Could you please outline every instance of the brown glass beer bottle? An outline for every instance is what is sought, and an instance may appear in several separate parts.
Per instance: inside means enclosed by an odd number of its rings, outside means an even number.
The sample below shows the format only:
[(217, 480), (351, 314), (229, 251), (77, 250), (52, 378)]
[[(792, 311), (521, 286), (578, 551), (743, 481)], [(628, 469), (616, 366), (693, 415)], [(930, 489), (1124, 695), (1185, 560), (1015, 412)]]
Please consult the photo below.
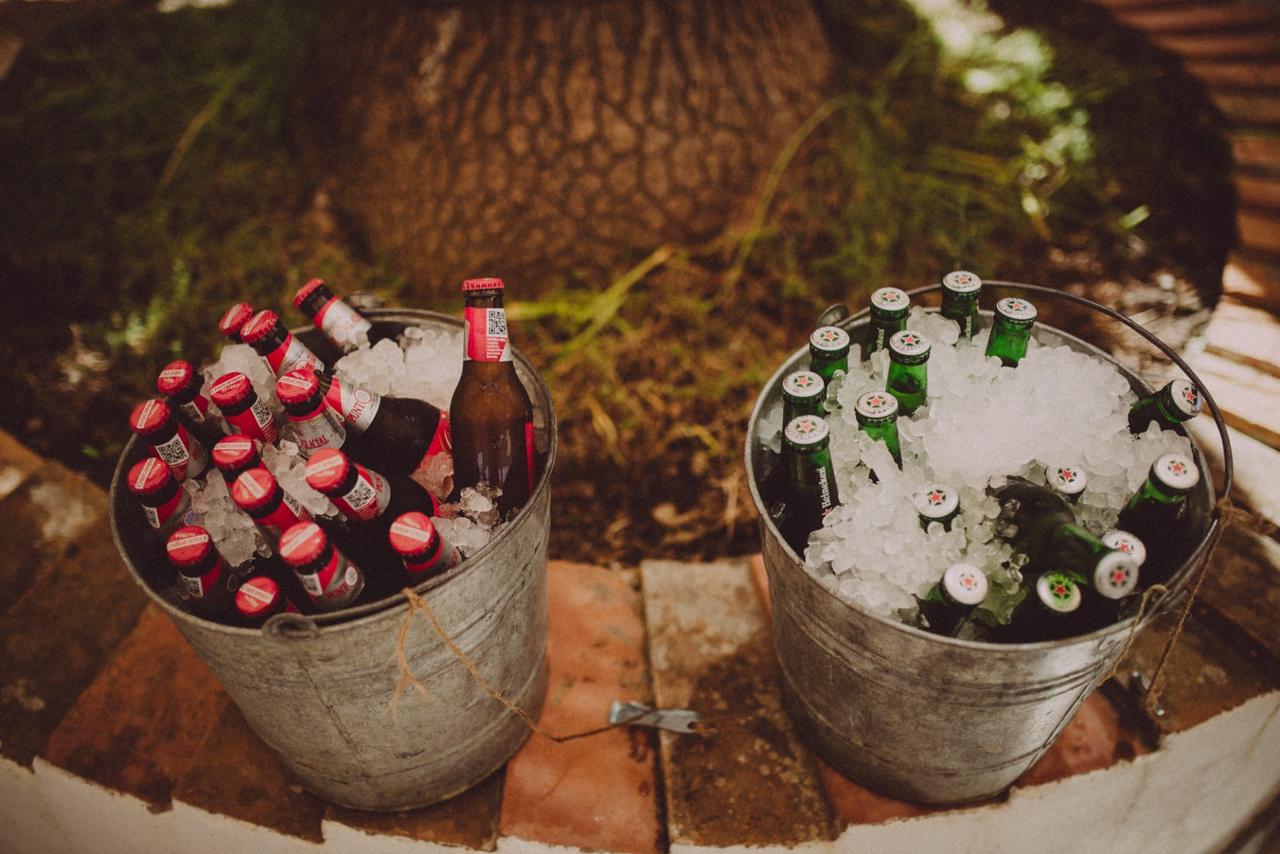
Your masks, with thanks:
[(452, 425), (455, 490), (485, 484), (502, 489), (496, 504), (504, 517), (529, 500), (535, 480), (535, 442), (531, 400), (514, 369), (503, 302), (504, 283), (498, 277), (465, 280), (462, 286), (465, 296), (464, 367), (449, 408)]

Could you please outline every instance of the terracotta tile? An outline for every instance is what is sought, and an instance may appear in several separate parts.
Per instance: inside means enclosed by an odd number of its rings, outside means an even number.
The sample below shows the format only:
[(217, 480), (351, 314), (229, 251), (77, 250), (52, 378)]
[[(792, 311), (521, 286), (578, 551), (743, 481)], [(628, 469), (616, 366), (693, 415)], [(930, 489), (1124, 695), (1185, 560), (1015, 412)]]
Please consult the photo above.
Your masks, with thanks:
[(383, 813), (367, 812), (330, 805), (325, 816), (323, 830), (325, 840), (337, 850), (351, 850), (361, 836), (391, 836), (426, 842), (490, 851), (495, 850), (498, 833), (498, 820), (502, 796), (503, 771), (498, 771), (476, 786), (449, 800), (427, 807), (408, 811)]
[(772, 607), (767, 570), (765, 566), (762, 554), (758, 554), (750, 559), (750, 567), (752, 580), (767, 618), (772, 618)]
[(0, 499), (10, 494), (30, 476), (46, 463), (43, 459), (20, 443), (5, 431), (0, 430)]
[[(1244, 248), (1269, 253), (1280, 253), (1280, 218), (1258, 211), (1238, 210), (1236, 220), (1241, 244)], [(1280, 96), (1278, 96), (1275, 104), (1276, 120), (1280, 122)]]
[(230, 816), (279, 833), (318, 842), (322, 842), (321, 823), (327, 805), (308, 793), (290, 779), (278, 759), (253, 731), (234, 704), (226, 704), (217, 723), (173, 793), (173, 801), (189, 804), (211, 813)]
[(133, 795), (156, 807), (167, 807), (174, 787), (189, 768), (228, 702), (219, 682), (158, 608), (152, 604), (145, 609), (137, 625), (63, 719), (40, 754), (45, 761), (100, 784)]
[(834, 837), (834, 821), (808, 750), (801, 744), (781, 703), (778, 669), (767, 620), (746, 561), (701, 565), (648, 561), (641, 566), (655, 695), (660, 706), (691, 708), (700, 712), (711, 734), (707, 737), (662, 733), (661, 742), (668, 825), (672, 845), (791, 845)]
[(1074, 775), (1105, 768), (1147, 752), (1139, 734), (1123, 726), (1118, 712), (1102, 693), (1095, 691), (1086, 700), (1050, 748), (1041, 759), (1019, 778), (1014, 786), (1025, 787), (1046, 783)]
[(1187, 63), (1186, 68), (1194, 76), (1212, 85), (1229, 86), (1236, 86), (1244, 88), (1273, 88), (1280, 87), (1280, 64), (1273, 60), (1258, 60), (1251, 62), (1209, 62)]
[[(541, 843), (620, 852), (660, 851), (661, 839), (655, 780), (655, 740), (651, 730), (621, 729), (558, 744), (535, 734), (507, 766), (500, 834)], [(604, 724), (613, 700), (651, 701), (644, 646), (645, 632), (636, 571), (612, 571), (592, 566), (553, 561), (549, 565), (549, 691), (539, 725), (555, 735), (581, 732)]]
[(876, 824), (896, 819), (916, 817), (946, 810), (950, 807), (935, 807), (896, 799), (880, 794), (857, 783), (830, 767), (820, 757), (814, 756), (822, 782), (837, 819), (841, 825)]
[[(108, 655), (133, 627), (147, 599), (126, 571), (101, 520), (82, 538), (77, 552), (51, 559), (41, 578), (0, 616), (0, 753), (20, 764), (29, 764), (84, 688), (92, 682)], [(95, 493), (102, 500), (102, 492), (91, 486), (85, 490), (86, 499)]]

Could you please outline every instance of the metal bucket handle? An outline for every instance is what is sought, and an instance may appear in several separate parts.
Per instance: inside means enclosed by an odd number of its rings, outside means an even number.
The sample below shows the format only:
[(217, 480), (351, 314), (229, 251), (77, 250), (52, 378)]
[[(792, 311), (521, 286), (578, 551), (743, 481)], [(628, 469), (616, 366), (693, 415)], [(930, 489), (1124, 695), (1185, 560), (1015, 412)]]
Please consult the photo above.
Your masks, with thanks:
[[(1067, 300), (1099, 312), (1127, 326), (1176, 364), (1197, 387), (1207, 403), (1219, 435), (1223, 453), (1224, 476), (1221, 489), (1217, 492), (1216, 500), (1220, 501), (1228, 497), (1233, 481), (1233, 456), (1226, 424), (1219, 408), (1205, 385), (1185, 361), (1170, 347), (1140, 324), (1121, 312), (1087, 298), (1064, 291), (1039, 285), (999, 280), (984, 280), (983, 285), (1031, 292)], [(827, 308), (819, 318), (819, 325), (826, 323), (848, 327), (871, 312), (868, 306), (851, 315), (843, 304), (836, 304)], [(909, 298), (941, 291), (941, 284), (933, 284), (907, 291)], [(1206, 540), (1221, 522), (1219, 509), (1215, 506), (1210, 527), (1206, 534)]]

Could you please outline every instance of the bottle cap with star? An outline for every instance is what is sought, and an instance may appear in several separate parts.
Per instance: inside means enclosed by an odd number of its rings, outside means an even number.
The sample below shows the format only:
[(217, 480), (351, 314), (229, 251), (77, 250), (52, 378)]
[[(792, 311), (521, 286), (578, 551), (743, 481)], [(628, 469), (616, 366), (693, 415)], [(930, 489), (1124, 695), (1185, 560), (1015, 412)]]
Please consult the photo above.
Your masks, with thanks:
[(941, 521), (955, 514), (959, 507), (958, 495), (951, 488), (941, 484), (932, 484), (914, 493), (912, 497), (913, 504), (921, 517), (929, 521)]
[(858, 399), (855, 406), (855, 416), (860, 426), (874, 426), (884, 424), (893, 420), (897, 417), (899, 406), (897, 399), (891, 394), (885, 391), (873, 391), (862, 394)]
[(1080, 607), (1083, 597), (1078, 585), (1068, 574), (1056, 571), (1043, 573), (1037, 580), (1035, 586), (1036, 597), (1041, 604), (1050, 611), (1063, 614), (1072, 613)]
[(987, 576), (978, 568), (965, 562), (957, 562), (948, 567), (942, 579), (942, 587), (948, 597), (959, 605), (976, 606), (982, 603), (986, 597), (989, 588)]
[(944, 276), (941, 283), (945, 295), (949, 295), (965, 297), (972, 297), (979, 292), (983, 284), (981, 279), (973, 273), (961, 270), (949, 272)]
[(1087, 475), (1081, 466), (1074, 464), (1047, 465), (1045, 472), (1050, 487), (1060, 494), (1069, 498), (1074, 498), (1078, 496), (1085, 490), (1088, 480)]
[(916, 365), (925, 363), (929, 359), (930, 349), (930, 343), (927, 338), (920, 333), (913, 330), (903, 330), (893, 334), (889, 341), (889, 347), (891, 360), (905, 365)]
[(1161, 455), (1153, 464), (1150, 470), (1150, 476), (1154, 484), (1166, 492), (1174, 494), (1186, 494), (1199, 483), (1200, 475), (1198, 467), (1188, 456), (1176, 453)]
[(905, 291), (895, 287), (883, 287), (872, 293), (870, 300), (873, 315), (886, 320), (899, 320), (907, 316), (910, 308), (910, 300)]
[(1144, 564), (1147, 554), (1146, 546), (1138, 537), (1126, 531), (1118, 529), (1113, 529), (1102, 536), (1101, 541), (1109, 548), (1125, 553), (1140, 567)]
[(791, 420), (786, 426), (784, 433), (784, 438), (788, 445), (798, 450), (815, 450), (825, 446), (829, 438), (829, 427), (825, 419), (814, 415), (801, 415)]

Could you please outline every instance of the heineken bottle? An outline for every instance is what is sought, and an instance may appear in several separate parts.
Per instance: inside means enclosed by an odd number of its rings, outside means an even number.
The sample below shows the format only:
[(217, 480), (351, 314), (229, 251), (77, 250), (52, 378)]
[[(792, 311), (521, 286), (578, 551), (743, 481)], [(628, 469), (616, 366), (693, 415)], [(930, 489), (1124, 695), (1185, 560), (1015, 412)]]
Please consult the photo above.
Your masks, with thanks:
[(985, 352), (988, 357), (997, 356), (1005, 366), (1015, 367), (1025, 355), (1031, 330), (1037, 313), (1033, 304), (1022, 298), (1006, 298), (1000, 300), (996, 306), (994, 322)]
[(1172, 381), (1153, 394), (1138, 401), (1131, 407), (1128, 418), (1130, 432), (1136, 434), (1144, 432), (1153, 420), (1161, 429), (1178, 429), (1179, 425), (1199, 414), (1202, 410), (1203, 400), (1198, 388), (1187, 380), (1179, 378)]
[(809, 343), (810, 359), (810, 370), (819, 375), (826, 385), (830, 385), (837, 376), (843, 377), (848, 372), (848, 358), (850, 347), (850, 337), (844, 329), (836, 326), (821, 326), (811, 334)]
[(930, 353), (930, 343), (923, 335), (910, 329), (893, 333), (889, 340), (890, 364), (885, 388), (898, 400), (900, 413), (909, 417), (927, 401), (927, 363)]
[(972, 273), (965, 271), (952, 271), (942, 278), (942, 294), (941, 315), (957, 323), (962, 339), (972, 339), (978, 330), (978, 302), (983, 280)]
[(978, 567), (958, 561), (948, 568), (940, 581), (933, 585), (925, 596), (917, 599), (922, 626), (933, 633), (954, 636), (976, 607), (985, 600), (989, 587), (987, 577)]
[(855, 411), (856, 419), (860, 429), (870, 437), (884, 443), (900, 469), (902, 464), (899, 436), (896, 422), (899, 406), (897, 399), (892, 395), (883, 391), (872, 391), (861, 395), (856, 402)]
[(821, 376), (812, 371), (803, 370), (793, 372), (785, 377), (782, 384), (783, 416), (783, 425), (788, 424), (795, 418), (801, 415), (824, 415), (823, 405), (826, 395), (826, 385)]
[(1000, 503), (1000, 510), (996, 525), (996, 534), (1016, 546), (1030, 537), (1034, 528), (1044, 519), (1055, 518), (1060, 521), (1074, 521), (1074, 516), (1069, 505), (1063, 497), (1048, 487), (1036, 485), (1022, 478), (1010, 478), (1006, 485), (988, 491)]
[(1164, 583), (1172, 576), (1180, 559), (1184, 558), (1189, 549), (1192, 533), (1185, 524), (1188, 493), (1199, 483), (1200, 471), (1189, 457), (1176, 453), (1162, 455), (1153, 463), (1145, 481), (1120, 512), (1117, 526), (1137, 537), (1147, 548), (1146, 579), (1151, 583)]
[(886, 347), (893, 334), (905, 329), (911, 301), (905, 291), (894, 287), (883, 287), (872, 293), (870, 300), (870, 320), (866, 328), (865, 342), (861, 354), (862, 361), (866, 361), (872, 353)]
[(1045, 468), (1045, 473), (1049, 486), (1059, 495), (1070, 504), (1077, 504), (1087, 485), (1087, 475), (1080, 466), (1072, 464), (1064, 465), (1050, 465)]
[(1143, 542), (1137, 537), (1126, 531), (1118, 529), (1112, 529), (1104, 534), (1101, 539), (1107, 547), (1126, 554), (1141, 568), (1146, 561), (1147, 551)]
[(913, 493), (912, 500), (918, 514), (921, 527), (927, 532), (931, 523), (940, 523), (944, 530), (950, 532), (952, 523), (960, 511), (958, 496), (956, 492), (945, 485), (934, 484)]
[(1057, 640), (1080, 633), (1085, 627), (1080, 610), (1085, 597), (1077, 582), (1068, 573), (1052, 570), (1040, 574), (1031, 586), (1031, 594), (1018, 605), (1008, 625), (995, 627), (991, 630), (991, 639), (1006, 643), (1030, 643)]
[(784, 464), (787, 468), (786, 483), (781, 501), (772, 514), (784, 537), (797, 553), (803, 553), (811, 532), (821, 526), (824, 516), (834, 508), (839, 501), (829, 443), (829, 426), (822, 417), (811, 415), (801, 415), (789, 422), (784, 431)]

